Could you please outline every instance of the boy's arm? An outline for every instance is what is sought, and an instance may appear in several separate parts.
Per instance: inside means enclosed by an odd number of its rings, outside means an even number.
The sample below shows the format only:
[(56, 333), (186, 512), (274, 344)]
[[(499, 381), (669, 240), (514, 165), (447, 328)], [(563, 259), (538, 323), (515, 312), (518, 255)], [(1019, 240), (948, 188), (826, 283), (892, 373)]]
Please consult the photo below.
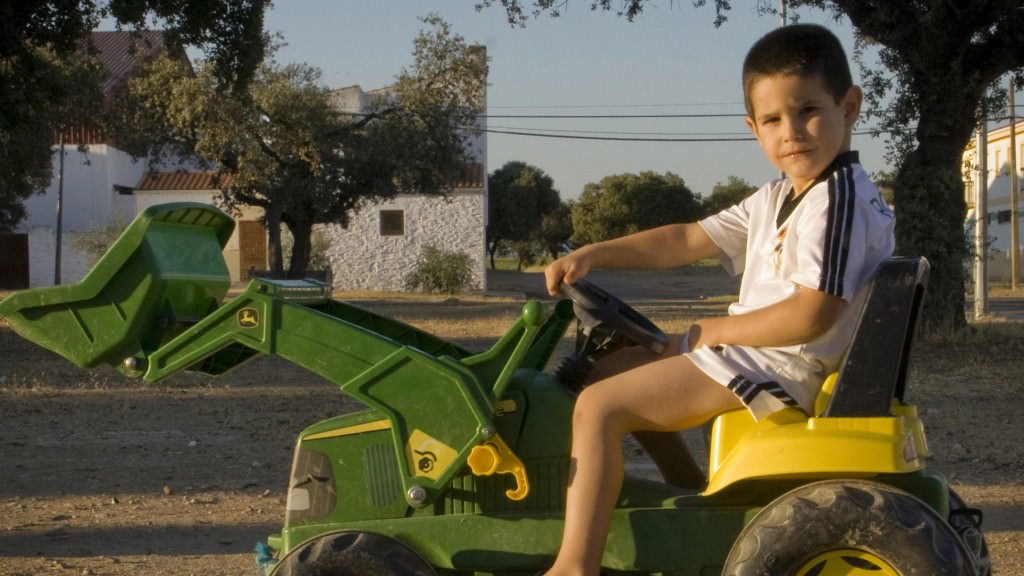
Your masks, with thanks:
[(840, 297), (799, 285), (796, 292), (788, 298), (773, 305), (748, 313), (698, 320), (691, 328), (688, 339), (692, 350), (700, 346), (713, 346), (717, 344), (777, 347), (800, 344), (813, 340), (827, 331), (834, 323), (846, 302)]
[(602, 242), (586, 245), (551, 263), (545, 269), (546, 287), (552, 296), (558, 295), (561, 282), (572, 283), (586, 276), (590, 270), (600, 268), (665, 269), (689, 264), (719, 254), (719, 249), (700, 225), (693, 223), (683, 223), (663, 226)]

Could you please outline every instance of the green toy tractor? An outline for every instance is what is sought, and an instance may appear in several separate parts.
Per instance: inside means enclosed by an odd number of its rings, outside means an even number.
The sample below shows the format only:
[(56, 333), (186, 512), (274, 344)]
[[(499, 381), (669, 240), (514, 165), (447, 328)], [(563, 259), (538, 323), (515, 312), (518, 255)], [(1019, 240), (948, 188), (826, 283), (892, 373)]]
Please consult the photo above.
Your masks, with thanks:
[[(221, 253), (234, 225), (220, 210), (202, 204), (180, 203), (152, 207), (141, 214), (85, 278), (75, 284), (19, 291), (0, 302), (0, 312), (20, 334), (86, 368), (109, 363), (125, 374), (152, 382), (186, 369), (217, 376), (260, 354), (274, 354), (325, 377), (366, 408), (313, 424), (298, 435), (290, 477), (284, 527), (258, 547), (258, 563), (274, 576), (527, 575), (549, 567), (560, 543), (569, 469), (570, 425), (576, 387), (592, 361), (623, 345), (664, 346), (664, 335), (649, 321), (611, 295), (584, 281), (566, 290), (572, 297), (549, 306), (530, 300), (508, 332), (486, 351), (471, 351), (410, 326), (332, 298), (329, 287), (314, 281), (253, 280), (241, 294), (225, 302), (230, 279)], [(991, 568), (978, 510), (967, 507), (938, 472), (928, 468), (924, 426), (905, 396), (908, 355), (929, 269), (923, 258), (887, 260), (877, 274), (844, 365), (824, 386), (813, 417), (791, 408), (756, 423), (744, 409), (719, 416), (710, 428), (706, 484), (695, 490), (628, 474), (615, 510), (602, 563), (607, 574), (698, 576), (717, 575), (989, 575)], [(576, 351), (553, 370), (546, 371), (558, 343), (575, 323)]]

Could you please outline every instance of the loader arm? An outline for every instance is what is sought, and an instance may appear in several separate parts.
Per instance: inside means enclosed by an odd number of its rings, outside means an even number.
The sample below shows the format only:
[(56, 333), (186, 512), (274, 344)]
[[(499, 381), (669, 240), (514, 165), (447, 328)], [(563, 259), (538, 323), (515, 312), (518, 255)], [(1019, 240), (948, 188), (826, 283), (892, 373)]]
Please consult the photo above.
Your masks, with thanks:
[(79, 284), (18, 292), (0, 303), (0, 312), (24, 336), (86, 368), (106, 361), (127, 375), (154, 382), (188, 369), (218, 376), (259, 355), (276, 355), (325, 378), (381, 416), (390, 430), (408, 502), (416, 506), (426, 505), (464, 465), (473, 449), (496, 435), (492, 417), (515, 371), (522, 366), (542, 370), (573, 315), (563, 304), (550, 317), (538, 301), (527, 302), (517, 323), (490, 349), (476, 354), (406, 324), (331, 298), (329, 286), (315, 281), (254, 279), (240, 295), (221, 304), (230, 282), (221, 252), (234, 224), (221, 211), (207, 205), (182, 203), (154, 207), (140, 214), (93, 271)]

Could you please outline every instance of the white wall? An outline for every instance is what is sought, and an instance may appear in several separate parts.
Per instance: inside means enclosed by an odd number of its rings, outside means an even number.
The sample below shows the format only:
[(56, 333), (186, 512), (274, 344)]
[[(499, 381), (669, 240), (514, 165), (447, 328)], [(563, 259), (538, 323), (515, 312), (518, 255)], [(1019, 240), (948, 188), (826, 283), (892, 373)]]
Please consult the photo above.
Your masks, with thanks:
[[(404, 291), (406, 278), (414, 270), (423, 248), (432, 245), (447, 251), (466, 252), (470, 257), (474, 277), (468, 289), (481, 290), (486, 288), (485, 260), (485, 229), (486, 207), (484, 193), (478, 189), (450, 193), (448, 200), (442, 197), (412, 195), (402, 196), (390, 201), (367, 206), (354, 216), (348, 229), (343, 229), (336, 225), (324, 226), (323, 231), (331, 246), (329, 255), (332, 268), (335, 288), (339, 290)], [(381, 236), (380, 231), (380, 210), (403, 210), (405, 215), (405, 233), (401, 236)]]
[[(120, 214), (123, 219), (130, 220), (134, 215), (135, 201), (133, 196), (119, 194), (114, 190), (115, 185), (131, 188), (137, 184), (146, 169), (145, 161), (134, 162), (128, 154), (107, 145), (91, 145), (87, 152), (80, 152), (75, 144), (65, 146), (63, 210), (63, 232), (80, 232), (108, 222), (114, 214)], [(24, 203), (29, 217), (19, 226), (19, 231), (26, 231), (35, 226), (56, 226), (56, 219), (59, 185), (59, 148), (55, 146), (53, 179), (44, 194), (32, 196)]]
[[(29, 283), (30, 287), (50, 286), (54, 284), (56, 254), (55, 253), (55, 229), (47, 226), (36, 226), (29, 229)], [(68, 284), (82, 279), (90, 269), (90, 263), (87, 257), (77, 252), (72, 246), (73, 240), (77, 233), (63, 233), (62, 237), (61, 250), (61, 284)]]

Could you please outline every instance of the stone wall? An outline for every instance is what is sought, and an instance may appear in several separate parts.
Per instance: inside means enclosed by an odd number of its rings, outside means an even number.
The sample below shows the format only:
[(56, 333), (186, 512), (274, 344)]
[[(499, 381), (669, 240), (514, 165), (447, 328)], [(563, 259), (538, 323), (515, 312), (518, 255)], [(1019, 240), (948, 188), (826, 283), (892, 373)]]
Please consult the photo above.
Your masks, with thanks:
[[(470, 290), (486, 290), (485, 258), (486, 198), (483, 190), (478, 188), (451, 192), (448, 197), (417, 195), (404, 195), (389, 201), (367, 206), (354, 215), (348, 229), (336, 225), (326, 226), (321, 230), (331, 246), (329, 251), (335, 290), (404, 291), (406, 278), (415, 268), (423, 249), (431, 245), (446, 251), (464, 252), (470, 256), (473, 273)], [(401, 212), (403, 228), (401, 233), (390, 234), (382, 233), (381, 211)]]

